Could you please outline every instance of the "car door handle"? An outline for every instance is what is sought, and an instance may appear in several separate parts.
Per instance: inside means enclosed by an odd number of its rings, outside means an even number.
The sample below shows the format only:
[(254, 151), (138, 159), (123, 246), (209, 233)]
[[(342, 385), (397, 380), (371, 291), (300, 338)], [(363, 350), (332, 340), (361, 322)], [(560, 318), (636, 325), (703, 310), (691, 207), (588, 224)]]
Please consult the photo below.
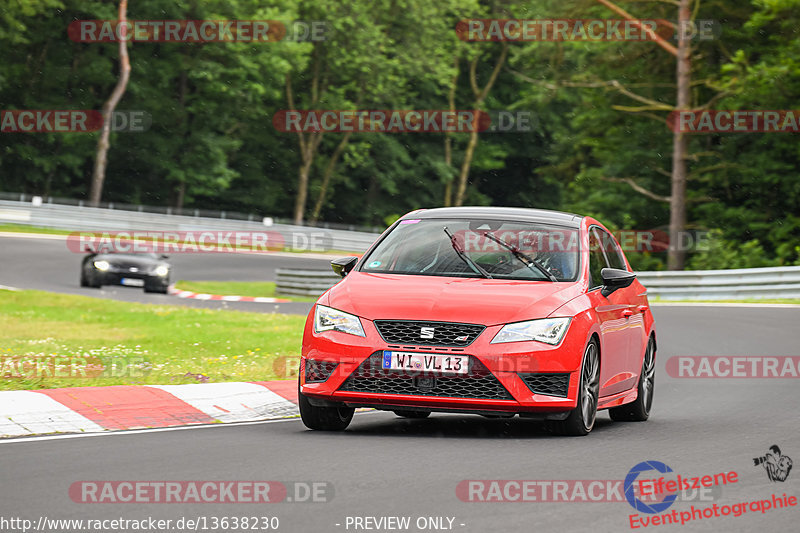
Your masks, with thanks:
[(637, 311), (642, 312), (640, 313), (644, 313), (650, 308), (646, 305), (641, 305), (637, 307)]
[(626, 309), (622, 311), (622, 317), (627, 318), (631, 317), (633, 315), (633, 311), (629, 309)]

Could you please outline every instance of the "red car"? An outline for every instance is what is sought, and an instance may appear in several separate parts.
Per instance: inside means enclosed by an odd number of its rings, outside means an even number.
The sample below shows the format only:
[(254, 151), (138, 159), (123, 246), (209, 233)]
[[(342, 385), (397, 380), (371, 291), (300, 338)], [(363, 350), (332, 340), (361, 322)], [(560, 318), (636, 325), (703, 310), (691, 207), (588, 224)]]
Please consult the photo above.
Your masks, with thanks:
[(647, 420), (652, 405), (655, 373), (656, 335), (645, 289), (635, 277), (617, 241), (603, 225), (592, 218), (557, 212), (517, 208), (465, 207), (413, 211), (394, 223), (361, 258), (349, 257), (332, 261), (332, 268), (344, 278), (320, 297), (305, 323), (299, 378), (299, 406), (304, 425), (315, 430), (344, 430), (349, 424), (357, 406), (392, 411), (404, 418), (425, 418), (432, 412), (470, 413), (493, 417), (530, 417), (540, 419), (556, 434), (585, 435), (592, 431), (598, 409), (609, 409), (612, 420)]

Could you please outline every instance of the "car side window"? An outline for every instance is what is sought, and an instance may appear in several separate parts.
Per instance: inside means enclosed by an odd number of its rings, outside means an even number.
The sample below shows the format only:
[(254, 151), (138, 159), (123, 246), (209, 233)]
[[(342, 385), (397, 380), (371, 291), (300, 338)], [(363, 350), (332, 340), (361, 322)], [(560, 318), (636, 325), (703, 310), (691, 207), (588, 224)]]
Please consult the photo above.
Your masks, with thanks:
[(589, 258), (590, 280), (589, 286), (590, 290), (602, 286), (602, 281), (601, 270), (607, 267), (606, 260), (602, 249), (601, 242), (597, 234), (597, 229), (591, 228), (589, 235)]
[(624, 257), (620, 248), (612, 236), (608, 233), (598, 229), (594, 229), (599, 233), (600, 239), (603, 245), (603, 249), (605, 253), (607, 261), (610, 267), (623, 270), (627, 270)]

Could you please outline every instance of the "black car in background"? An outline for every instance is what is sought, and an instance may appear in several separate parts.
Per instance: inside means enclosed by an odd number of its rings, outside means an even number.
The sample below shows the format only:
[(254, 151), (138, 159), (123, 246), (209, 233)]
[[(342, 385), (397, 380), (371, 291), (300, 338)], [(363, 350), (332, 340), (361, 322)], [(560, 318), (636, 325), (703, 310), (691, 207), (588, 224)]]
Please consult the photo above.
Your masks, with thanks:
[(100, 253), (90, 252), (82, 261), (80, 277), (80, 283), (82, 287), (88, 287), (99, 288), (104, 285), (119, 285), (143, 288), (145, 292), (160, 293), (167, 293), (171, 270), (171, 266), (166, 260), (168, 256), (151, 253)]

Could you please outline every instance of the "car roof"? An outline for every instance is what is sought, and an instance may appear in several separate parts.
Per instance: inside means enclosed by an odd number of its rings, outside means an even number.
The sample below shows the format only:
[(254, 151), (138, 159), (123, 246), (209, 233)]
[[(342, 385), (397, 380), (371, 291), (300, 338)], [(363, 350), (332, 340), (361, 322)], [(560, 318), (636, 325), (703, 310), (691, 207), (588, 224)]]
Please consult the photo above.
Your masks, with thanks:
[(579, 229), (583, 217), (575, 214), (549, 210), (513, 207), (500, 207), (470, 206), (468, 207), (456, 207), (438, 208), (415, 211), (406, 215), (402, 218), (423, 219), (448, 218), (483, 218), (555, 224)]

